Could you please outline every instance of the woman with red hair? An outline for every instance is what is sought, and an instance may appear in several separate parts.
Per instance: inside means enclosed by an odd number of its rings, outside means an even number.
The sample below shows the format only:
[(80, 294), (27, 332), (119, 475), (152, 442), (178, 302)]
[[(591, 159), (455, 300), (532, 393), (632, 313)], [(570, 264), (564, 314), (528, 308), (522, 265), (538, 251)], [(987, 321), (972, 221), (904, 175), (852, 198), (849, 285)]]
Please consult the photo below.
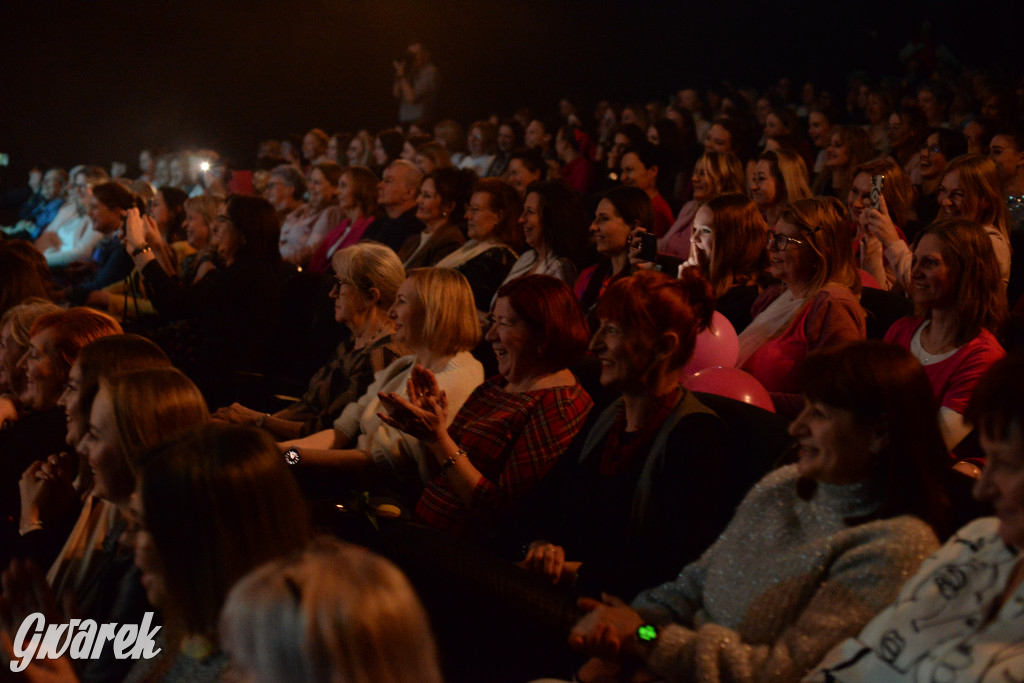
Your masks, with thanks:
[(64, 449), (67, 428), (65, 414), (58, 402), (68, 378), (68, 373), (80, 350), (94, 339), (123, 332), (120, 325), (108, 315), (88, 308), (75, 308), (41, 315), (32, 324), (28, 345), (15, 370), (21, 377), (15, 377), (15, 385), (22, 387), (17, 398), (18, 416), (7, 421), (8, 428), (0, 432), (0, 514), (0, 547), (8, 547), (5, 536), (16, 533), (19, 502), (18, 483), (24, 470), (33, 462)]
[(416, 516), (428, 524), (462, 536), (479, 539), (494, 535), (496, 528), (514, 518), (518, 501), (547, 474), (580, 431), (593, 403), (568, 366), (576, 362), (586, 349), (588, 327), (570, 289), (564, 282), (550, 276), (534, 275), (516, 279), (500, 287), (491, 317), (492, 323), (486, 337), (496, 354), (500, 376), (492, 377), (474, 391), (447, 429), (447, 400), (430, 371), (417, 366), (410, 380), (409, 401), (395, 393), (380, 395), (390, 415), (385, 422), (420, 439), (429, 452), (431, 474), (416, 505)]
[(733, 509), (751, 482), (736, 474), (722, 454), (726, 437), (725, 426), (716, 414), (679, 383), (680, 370), (692, 357), (698, 331), (714, 312), (709, 283), (694, 269), (685, 269), (680, 280), (648, 270), (613, 282), (596, 307), (600, 325), (589, 346), (601, 364), (600, 385), (622, 395), (593, 421), (591, 429), (561, 461), (537, 498), (532, 539), (544, 538), (531, 543), (522, 567), (559, 583), (571, 584), (586, 595), (597, 595), (606, 592), (630, 597), (646, 586), (672, 579), (683, 565), (696, 559), (726, 525)]

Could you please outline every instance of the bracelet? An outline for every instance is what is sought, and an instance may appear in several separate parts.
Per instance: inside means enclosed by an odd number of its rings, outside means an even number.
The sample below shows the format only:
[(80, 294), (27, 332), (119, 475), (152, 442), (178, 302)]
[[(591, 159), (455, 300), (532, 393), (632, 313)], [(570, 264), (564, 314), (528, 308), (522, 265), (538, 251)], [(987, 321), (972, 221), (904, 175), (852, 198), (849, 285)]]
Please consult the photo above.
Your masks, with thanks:
[(449, 469), (455, 465), (456, 461), (459, 457), (469, 457), (465, 450), (459, 447), (456, 454), (446, 459), (444, 463), (441, 466), (441, 473), (447, 478)]
[(152, 251), (151, 246), (147, 243), (144, 242), (143, 244), (136, 248), (132, 249), (131, 255), (133, 258), (145, 253)]

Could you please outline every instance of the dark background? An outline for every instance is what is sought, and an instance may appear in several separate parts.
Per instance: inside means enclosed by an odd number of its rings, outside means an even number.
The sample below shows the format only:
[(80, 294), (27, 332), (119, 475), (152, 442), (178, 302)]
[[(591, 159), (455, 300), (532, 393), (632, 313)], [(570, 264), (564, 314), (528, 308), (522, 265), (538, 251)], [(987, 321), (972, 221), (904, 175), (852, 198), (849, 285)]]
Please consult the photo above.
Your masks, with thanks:
[(762, 88), (786, 73), (798, 84), (809, 79), (842, 94), (847, 73), (863, 68), (873, 75), (897, 70), (896, 54), (926, 18), (932, 22), (938, 42), (948, 45), (963, 65), (1018, 70), (1024, 65), (1023, 3), (1004, 0), (880, 2), (776, 1), (738, 2), (479, 1), (261, 1), (59, 2), (0, 0), (0, 89), (0, 151), (11, 155), (11, 167), (0, 172), (3, 185), (21, 184), (30, 165), (128, 162), (132, 173), (139, 149), (147, 146), (214, 148), (246, 165), (252, 162), (258, 140), (321, 127), (329, 132), (366, 126), (373, 130), (393, 122), (397, 107), (390, 96), (391, 60), (417, 38), (429, 45), (443, 78), (439, 113), (465, 122), (496, 112), (504, 116), (521, 104), (551, 114), (560, 96), (572, 92), (590, 102), (600, 96), (619, 101), (663, 99), (683, 85), (705, 86), (721, 78)]

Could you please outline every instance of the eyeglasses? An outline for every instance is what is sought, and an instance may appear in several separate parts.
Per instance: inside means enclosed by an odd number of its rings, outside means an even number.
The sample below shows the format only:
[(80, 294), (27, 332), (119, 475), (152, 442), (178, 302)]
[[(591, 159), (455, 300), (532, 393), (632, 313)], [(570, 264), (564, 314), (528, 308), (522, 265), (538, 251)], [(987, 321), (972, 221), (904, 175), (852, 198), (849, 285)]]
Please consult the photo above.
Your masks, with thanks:
[[(781, 252), (786, 250), (790, 244), (801, 245), (808, 244), (813, 249), (813, 245), (806, 241), (791, 237), (784, 234), (770, 231), (767, 235), (766, 244), (768, 249)], [(812, 234), (819, 231), (820, 227), (806, 231)]]
[(928, 152), (930, 155), (934, 155), (942, 153), (942, 149), (937, 145), (927, 145), (922, 148), (922, 151)]
[(332, 294), (336, 292), (340, 292), (344, 289), (350, 289), (354, 287), (354, 283), (348, 280), (339, 278), (335, 278), (335, 279), (330, 292)]

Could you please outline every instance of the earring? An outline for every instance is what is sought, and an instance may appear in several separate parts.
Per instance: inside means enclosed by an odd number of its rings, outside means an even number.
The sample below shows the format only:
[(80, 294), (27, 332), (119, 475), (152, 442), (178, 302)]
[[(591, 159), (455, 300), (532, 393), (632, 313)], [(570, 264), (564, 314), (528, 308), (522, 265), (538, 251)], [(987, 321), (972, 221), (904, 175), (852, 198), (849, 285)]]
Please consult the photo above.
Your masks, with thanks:
[(443, 218), (447, 218), (449, 214), (449, 212), (445, 211), (441, 213)]

